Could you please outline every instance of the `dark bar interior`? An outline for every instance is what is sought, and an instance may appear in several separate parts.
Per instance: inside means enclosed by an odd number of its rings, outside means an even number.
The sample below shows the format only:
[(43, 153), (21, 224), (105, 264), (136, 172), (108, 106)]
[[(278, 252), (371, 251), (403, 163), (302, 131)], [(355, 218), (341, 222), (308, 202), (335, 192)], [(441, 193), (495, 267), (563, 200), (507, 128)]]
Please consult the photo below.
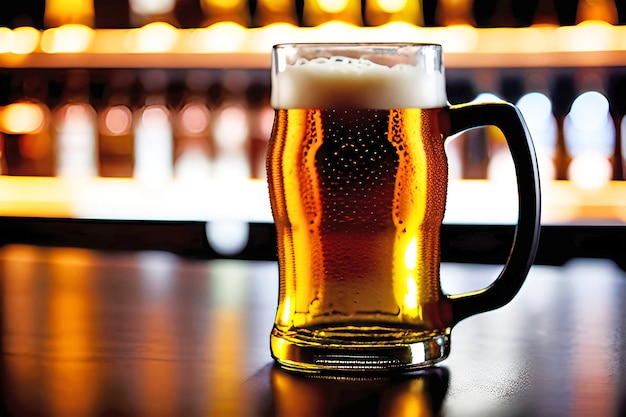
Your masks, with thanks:
[[(228, 0), (26, 0), (0, 2), (0, 415), (9, 417), (184, 416), (516, 416), (626, 416), (626, 15), (626, 1), (618, 0)], [(265, 158), (272, 127), (270, 56), (272, 44), (287, 42), (362, 42), (438, 42), (444, 47), (447, 98), (450, 104), (504, 100), (516, 105), (524, 117), (536, 149), (542, 193), (542, 223), (537, 255), (518, 297), (501, 309), (465, 319), (454, 329), (452, 354), (440, 364), (415, 372), (367, 378), (312, 378), (280, 369), (270, 355), (269, 341), (279, 288), (277, 240), (268, 193)], [(517, 196), (511, 158), (499, 130), (488, 127), (465, 131), (446, 144), (449, 177), (447, 205), (441, 232), (441, 284), (445, 293), (460, 294), (489, 287), (508, 258), (517, 220)]]

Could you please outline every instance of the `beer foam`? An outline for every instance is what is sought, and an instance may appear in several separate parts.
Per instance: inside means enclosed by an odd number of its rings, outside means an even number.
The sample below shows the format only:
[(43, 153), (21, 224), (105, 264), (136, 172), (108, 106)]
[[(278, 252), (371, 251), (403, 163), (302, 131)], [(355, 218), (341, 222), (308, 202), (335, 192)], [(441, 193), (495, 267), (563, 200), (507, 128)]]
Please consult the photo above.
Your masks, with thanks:
[(444, 74), (438, 71), (430, 70), (404, 64), (400, 64), (390, 67), (374, 63), (368, 60), (336, 56), (331, 58), (300, 59), (295, 64), (280, 68), (273, 73), (271, 102), (273, 107), (277, 109), (310, 108), (346, 108), (344, 107), (378, 109), (399, 108), (439, 108), (447, 105)]

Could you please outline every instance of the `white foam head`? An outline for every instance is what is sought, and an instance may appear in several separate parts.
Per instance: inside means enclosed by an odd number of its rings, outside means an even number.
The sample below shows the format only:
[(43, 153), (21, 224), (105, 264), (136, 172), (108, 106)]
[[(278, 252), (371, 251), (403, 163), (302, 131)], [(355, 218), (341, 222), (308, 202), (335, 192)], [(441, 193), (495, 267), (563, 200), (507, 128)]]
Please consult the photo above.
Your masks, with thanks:
[(271, 104), (275, 109), (312, 108), (330, 108), (347, 107), (377, 109), (402, 108), (436, 108), (446, 106), (447, 102), (443, 69), (424, 68), (408, 64), (399, 64), (388, 66), (361, 59), (334, 56), (329, 58), (299, 59), (292, 65), (286, 65), (273, 71)]

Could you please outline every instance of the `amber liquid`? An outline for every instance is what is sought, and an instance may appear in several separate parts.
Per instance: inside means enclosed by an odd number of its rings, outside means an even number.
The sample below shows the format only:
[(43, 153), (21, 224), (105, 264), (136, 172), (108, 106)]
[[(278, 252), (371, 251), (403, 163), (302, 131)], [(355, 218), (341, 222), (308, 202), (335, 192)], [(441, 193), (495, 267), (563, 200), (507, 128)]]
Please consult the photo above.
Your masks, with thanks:
[(450, 321), (450, 305), (441, 293), (439, 281), (440, 229), (444, 214), (447, 185), (447, 162), (444, 149), (444, 138), (439, 125), (441, 109), (343, 110), (277, 110), (268, 156), (268, 176), (272, 207), (278, 235), (280, 278), (279, 300), (273, 336), (298, 342), (325, 344), (356, 344), (408, 342), (422, 339), (447, 328)]

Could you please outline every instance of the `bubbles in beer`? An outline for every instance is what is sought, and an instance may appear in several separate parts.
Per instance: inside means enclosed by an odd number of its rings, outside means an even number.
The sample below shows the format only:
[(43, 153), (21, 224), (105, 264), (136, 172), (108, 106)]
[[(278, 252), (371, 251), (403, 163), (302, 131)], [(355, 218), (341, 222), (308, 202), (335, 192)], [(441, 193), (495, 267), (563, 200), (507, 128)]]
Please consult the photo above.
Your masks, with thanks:
[[(333, 224), (342, 223), (365, 223), (364, 227), (369, 228), (383, 224), (393, 199), (393, 187), (398, 157), (393, 146), (387, 139), (388, 124), (385, 117), (388, 111), (346, 110), (334, 109), (324, 113), (324, 142), (318, 152), (316, 163), (318, 167), (321, 187), (325, 196), (322, 207), (325, 221)], [(364, 129), (346, 129), (346, 126), (362, 126)]]

